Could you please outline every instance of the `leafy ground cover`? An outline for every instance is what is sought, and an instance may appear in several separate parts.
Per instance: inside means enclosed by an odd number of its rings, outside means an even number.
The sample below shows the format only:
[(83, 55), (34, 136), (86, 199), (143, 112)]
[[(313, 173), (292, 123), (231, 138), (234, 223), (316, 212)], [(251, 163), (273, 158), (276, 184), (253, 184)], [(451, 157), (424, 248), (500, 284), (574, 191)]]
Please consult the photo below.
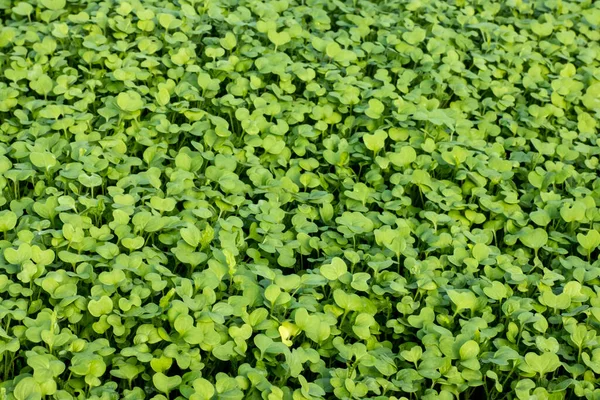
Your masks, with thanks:
[(600, 115), (600, 3), (591, 1), (279, 0), (130, 1), (0, 0), (0, 400), (74, 399), (307, 400), (318, 399), (600, 399), (600, 263), (600, 199), (598, 119)]

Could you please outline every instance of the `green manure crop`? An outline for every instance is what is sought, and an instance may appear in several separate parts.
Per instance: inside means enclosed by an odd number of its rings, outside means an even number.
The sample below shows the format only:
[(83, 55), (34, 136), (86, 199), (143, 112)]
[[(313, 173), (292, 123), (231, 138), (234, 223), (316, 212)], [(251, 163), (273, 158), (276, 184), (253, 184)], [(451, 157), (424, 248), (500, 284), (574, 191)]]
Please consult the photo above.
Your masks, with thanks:
[(463, 400), (541, 400), (600, 399), (600, 135), (600, 2), (555, 0), (85, 0), (0, 0), (0, 400), (331, 400)]

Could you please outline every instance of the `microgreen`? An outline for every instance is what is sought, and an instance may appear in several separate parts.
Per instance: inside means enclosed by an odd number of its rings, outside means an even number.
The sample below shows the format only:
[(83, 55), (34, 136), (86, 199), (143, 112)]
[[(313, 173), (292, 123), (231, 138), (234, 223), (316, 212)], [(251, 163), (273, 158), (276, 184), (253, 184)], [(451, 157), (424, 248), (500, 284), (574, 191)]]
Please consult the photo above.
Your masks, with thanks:
[(595, 399), (600, 397), (600, 138), (600, 9), (594, 1), (290, 0), (130, 1), (0, 0), (0, 400), (58, 399), (298, 400), (307, 399)]

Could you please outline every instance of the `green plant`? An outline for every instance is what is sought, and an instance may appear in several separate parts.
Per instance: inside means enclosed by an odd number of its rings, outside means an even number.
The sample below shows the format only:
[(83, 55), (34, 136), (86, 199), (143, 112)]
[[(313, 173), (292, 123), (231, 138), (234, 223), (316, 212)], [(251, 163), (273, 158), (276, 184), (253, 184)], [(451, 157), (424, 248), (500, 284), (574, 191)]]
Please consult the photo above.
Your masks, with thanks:
[(124, 1), (0, 0), (0, 400), (57, 399), (220, 399), (308, 400), (317, 399), (560, 399), (600, 397), (600, 261), (600, 197), (598, 120), (600, 116), (600, 3), (591, 1), (291, 0)]

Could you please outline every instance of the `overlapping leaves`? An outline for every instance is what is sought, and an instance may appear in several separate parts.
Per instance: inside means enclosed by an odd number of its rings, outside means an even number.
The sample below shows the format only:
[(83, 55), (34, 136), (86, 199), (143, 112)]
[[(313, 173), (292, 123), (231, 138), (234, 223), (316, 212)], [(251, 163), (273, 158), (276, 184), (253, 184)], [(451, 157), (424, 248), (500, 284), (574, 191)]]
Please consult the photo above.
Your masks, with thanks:
[(599, 296), (600, 199), (598, 121), (600, 114), (600, 9), (594, 2), (516, 1), (499, 2), (282, 0), (272, 1), (4, 1), (0, 2), (0, 397), (10, 399), (301, 399), (424, 398), (556, 399), (600, 397)]

